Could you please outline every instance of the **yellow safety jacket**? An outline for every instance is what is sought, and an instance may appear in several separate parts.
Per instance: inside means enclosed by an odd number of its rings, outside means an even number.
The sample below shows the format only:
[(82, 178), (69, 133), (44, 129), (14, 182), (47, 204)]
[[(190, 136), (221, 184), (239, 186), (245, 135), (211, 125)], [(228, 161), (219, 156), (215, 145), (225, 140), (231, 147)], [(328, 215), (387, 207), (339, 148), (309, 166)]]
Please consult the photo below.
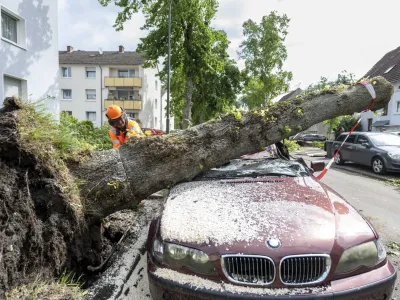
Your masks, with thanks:
[(129, 138), (135, 136), (144, 136), (140, 127), (138, 123), (132, 120), (128, 120), (127, 124), (126, 125), (126, 129), (123, 131), (121, 131), (112, 126), (110, 128), (109, 135), (113, 144), (113, 148), (116, 149), (118, 148), (125, 143), (128, 139)]

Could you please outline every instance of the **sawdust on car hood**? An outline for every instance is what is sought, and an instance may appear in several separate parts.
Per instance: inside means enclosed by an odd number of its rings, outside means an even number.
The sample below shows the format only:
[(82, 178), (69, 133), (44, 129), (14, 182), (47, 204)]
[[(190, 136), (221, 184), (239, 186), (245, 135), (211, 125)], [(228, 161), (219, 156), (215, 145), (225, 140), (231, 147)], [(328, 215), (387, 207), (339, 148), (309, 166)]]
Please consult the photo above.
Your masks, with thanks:
[(164, 240), (188, 244), (194, 244), (200, 248), (215, 246), (219, 248), (219, 252), (229, 251), (233, 249), (246, 251), (246, 247), (252, 248), (264, 245), (266, 240), (270, 238), (280, 238), (284, 247), (303, 252), (318, 245), (320, 251), (330, 251), (335, 243), (354, 243), (354, 239), (373, 239), (373, 233), (370, 227), (354, 208), (335, 193), (312, 177), (283, 178), (277, 177), (254, 178), (208, 181), (195, 181), (181, 184), (173, 188), (167, 200), (161, 221), (161, 235)]

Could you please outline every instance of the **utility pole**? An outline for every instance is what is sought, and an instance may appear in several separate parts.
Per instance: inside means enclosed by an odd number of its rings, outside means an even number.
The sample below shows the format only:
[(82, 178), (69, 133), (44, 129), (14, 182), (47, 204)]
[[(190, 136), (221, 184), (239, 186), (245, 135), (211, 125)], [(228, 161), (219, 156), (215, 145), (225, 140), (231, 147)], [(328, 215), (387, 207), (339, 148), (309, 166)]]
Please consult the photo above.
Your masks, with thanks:
[(167, 114), (166, 131), (168, 135), (170, 132), (170, 81), (171, 61), (171, 34), (171, 12), (172, 0), (169, 0), (168, 22), (168, 62), (167, 83)]

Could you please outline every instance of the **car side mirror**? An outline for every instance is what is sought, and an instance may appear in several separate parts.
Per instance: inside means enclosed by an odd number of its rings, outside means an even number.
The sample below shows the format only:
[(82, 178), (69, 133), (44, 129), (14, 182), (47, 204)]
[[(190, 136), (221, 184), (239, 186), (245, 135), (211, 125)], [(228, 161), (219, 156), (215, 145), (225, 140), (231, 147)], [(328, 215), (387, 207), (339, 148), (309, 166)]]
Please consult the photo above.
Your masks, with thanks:
[(325, 166), (325, 162), (323, 161), (312, 161), (311, 164), (311, 169), (315, 172), (319, 172), (324, 170)]

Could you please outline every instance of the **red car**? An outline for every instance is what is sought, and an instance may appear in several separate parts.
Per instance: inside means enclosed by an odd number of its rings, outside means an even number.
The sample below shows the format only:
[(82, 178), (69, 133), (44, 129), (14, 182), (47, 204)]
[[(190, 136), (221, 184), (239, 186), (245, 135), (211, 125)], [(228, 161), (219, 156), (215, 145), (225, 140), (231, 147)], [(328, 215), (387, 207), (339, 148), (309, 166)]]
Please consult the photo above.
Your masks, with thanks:
[[(147, 244), (149, 286), (153, 300), (176, 299), (335, 299), (391, 299), (397, 274), (391, 263), (387, 260), (386, 252), (378, 234), (369, 222), (353, 207), (334, 191), (316, 179), (311, 168), (307, 167), (303, 160), (291, 161), (273, 158), (268, 159), (255, 156), (250, 159), (236, 159), (227, 164), (203, 173), (192, 181), (179, 184), (173, 188), (165, 203), (163, 211), (150, 225)], [(323, 166), (314, 164), (315, 172)]]
[(149, 132), (151, 133), (147, 135), (150, 135), (160, 136), (164, 135), (163, 131), (159, 129), (149, 128), (142, 128), (142, 132), (146, 134), (146, 131)]

